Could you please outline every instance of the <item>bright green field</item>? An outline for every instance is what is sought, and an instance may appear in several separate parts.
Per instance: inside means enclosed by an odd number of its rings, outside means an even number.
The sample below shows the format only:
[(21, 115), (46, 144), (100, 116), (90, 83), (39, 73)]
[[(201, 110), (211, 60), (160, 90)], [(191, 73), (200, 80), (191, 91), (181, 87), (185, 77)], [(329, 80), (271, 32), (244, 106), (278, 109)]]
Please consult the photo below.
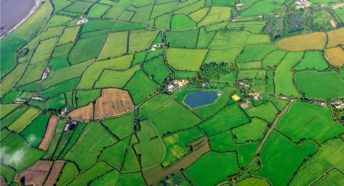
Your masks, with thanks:
[(300, 72), (296, 73), (295, 79), (297, 87), (306, 97), (310, 98), (325, 99), (336, 98), (340, 98), (344, 96), (344, 81), (343, 79), (339, 77), (337, 73), (333, 71), (326, 72), (308, 71), (302, 71), (304, 72)]

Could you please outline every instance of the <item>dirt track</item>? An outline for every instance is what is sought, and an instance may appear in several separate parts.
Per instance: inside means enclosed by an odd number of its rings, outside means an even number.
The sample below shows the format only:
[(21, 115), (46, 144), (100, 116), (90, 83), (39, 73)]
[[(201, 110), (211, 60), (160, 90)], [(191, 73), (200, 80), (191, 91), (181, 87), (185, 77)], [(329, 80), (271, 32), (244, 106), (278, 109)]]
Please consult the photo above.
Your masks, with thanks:
[(59, 119), (57, 116), (53, 115), (51, 115), (50, 119), (49, 117), (49, 121), (43, 140), (41, 142), (40, 146), (39, 144), (39, 149), (46, 150), (48, 149), (50, 142), (54, 135)]

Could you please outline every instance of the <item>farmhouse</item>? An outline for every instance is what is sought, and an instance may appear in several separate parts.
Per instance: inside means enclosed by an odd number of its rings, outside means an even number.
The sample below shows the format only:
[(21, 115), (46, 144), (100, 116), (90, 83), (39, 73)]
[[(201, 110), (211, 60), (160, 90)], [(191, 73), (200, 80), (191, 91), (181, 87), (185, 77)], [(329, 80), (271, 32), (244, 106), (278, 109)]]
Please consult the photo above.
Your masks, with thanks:
[(310, 2), (307, 0), (299, 0), (295, 2), (297, 10), (298, 9), (303, 9), (311, 6), (311, 2)]
[(41, 77), (41, 80), (43, 80), (47, 79), (48, 75), (49, 75), (50, 71), (49, 67), (46, 67)]
[(32, 99), (32, 100), (44, 102), (46, 100), (44, 98), (36, 96), (34, 96), (30, 98)]
[(81, 16), (79, 21), (76, 23), (79, 25), (85, 24), (89, 21), (88, 20), (85, 16)]
[(68, 120), (66, 125), (64, 129), (65, 132), (69, 131), (73, 131), (75, 129), (77, 122), (73, 120)]
[(180, 88), (190, 83), (189, 82), (188, 80), (175, 80), (170, 84), (168, 84), (166, 88), (167, 92), (171, 92), (169, 93), (173, 92), (179, 88)]
[(163, 44), (164, 43), (159, 43), (157, 44), (153, 44), (151, 48), (151, 51), (156, 51), (158, 49), (162, 48)]
[(262, 97), (259, 92), (255, 92), (247, 94), (252, 97), (253, 97), (254, 100), (258, 100), (262, 99)]
[(243, 4), (241, 3), (239, 3), (235, 5), (236, 9), (239, 11), (243, 9)]
[(16, 98), (14, 102), (14, 103), (19, 104), (23, 104), (27, 102), (27, 100), (20, 98)]

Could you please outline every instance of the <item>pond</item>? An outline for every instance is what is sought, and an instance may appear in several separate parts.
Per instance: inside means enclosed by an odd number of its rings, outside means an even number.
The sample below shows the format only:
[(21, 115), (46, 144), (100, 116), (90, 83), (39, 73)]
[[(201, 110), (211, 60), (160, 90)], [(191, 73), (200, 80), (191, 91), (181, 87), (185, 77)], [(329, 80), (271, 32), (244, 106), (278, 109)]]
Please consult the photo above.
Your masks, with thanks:
[(197, 92), (193, 92), (189, 94), (188, 94), (184, 100), (185, 103), (189, 106), (193, 108), (202, 106), (214, 103), (216, 100), (218, 96), (218, 92), (216, 91), (195, 91)]

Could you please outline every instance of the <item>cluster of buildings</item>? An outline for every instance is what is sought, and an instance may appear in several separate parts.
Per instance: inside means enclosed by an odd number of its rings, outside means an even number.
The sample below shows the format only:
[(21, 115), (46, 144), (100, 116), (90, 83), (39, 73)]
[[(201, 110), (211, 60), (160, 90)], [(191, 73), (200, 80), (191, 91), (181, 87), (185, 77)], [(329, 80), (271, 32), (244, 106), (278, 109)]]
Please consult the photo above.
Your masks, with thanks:
[(311, 2), (307, 0), (298, 0), (294, 3), (296, 4), (296, 9), (303, 9), (311, 6)]
[(150, 50), (153, 51), (157, 51), (155, 50), (159, 49), (163, 47), (163, 43), (159, 43), (157, 44), (153, 44)]
[(179, 88), (183, 87), (188, 84), (189, 84), (189, 81), (187, 80), (174, 80), (173, 82), (167, 85), (166, 90), (167, 92), (171, 93), (175, 91)]
[(50, 71), (49, 67), (46, 67), (41, 77), (41, 80), (44, 80), (48, 78)]
[(340, 100), (336, 101), (331, 103), (332, 108), (333, 107), (337, 110), (344, 110), (344, 101)]
[(77, 25), (79, 25), (86, 24), (88, 21), (87, 17), (83, 16), (81, 16), (77, 23)]
[(76, 128), (77, 122), (73, 120), (68, 120), (66, 125), (64, 129), (65, 132), (70, 131), (72, 131)]

